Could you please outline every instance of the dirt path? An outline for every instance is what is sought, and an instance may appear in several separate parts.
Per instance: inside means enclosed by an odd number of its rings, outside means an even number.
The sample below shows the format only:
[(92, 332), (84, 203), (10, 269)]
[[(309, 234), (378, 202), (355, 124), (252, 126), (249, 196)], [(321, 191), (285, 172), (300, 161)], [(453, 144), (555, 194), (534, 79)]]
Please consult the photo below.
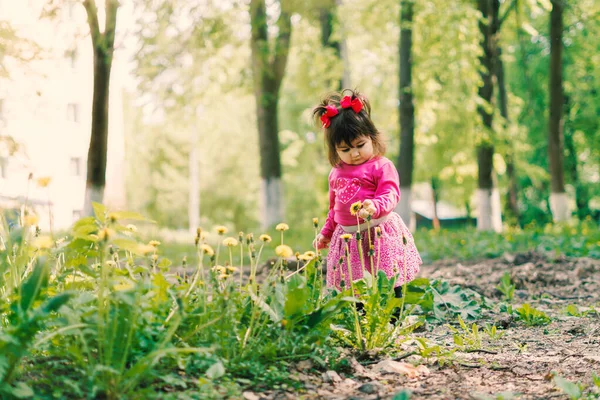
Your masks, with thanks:
[[(307, 389), (302, 392), (274, 391), (263, 393), (245, 392), (244, 397), (250, 400), (267, 399), (391, 399), (404, 389), (411, 389), (411, 399), (568, 399), (552, 379), (554, 373), (571, 381), (593, 386), (592, 373), (600, 374), (600, 315), (592, 309), (600, 311), (600, 261), (587, 258), (570, 259), (562, 257), (555, 259), (533, 252), (477, 262), (463, 263), (447, 261), (438, 262), (422, 267), (421, 276), (444, 279), (479, 292), (494, 302), (500, 301), (502, 295), (496, 288), (503, 274), (508, 271), (516, 287), (514, 302), (515, 306), (527, 303), (552, 317), (552, 323), (542, 327), (529, 327), (508, 317), (508, 313), (488, 312), (478, 325), (482, 328), (484, 320), (499, 327), (501, 337), (492, 340), (485, 334), (481, 352), (456, 352), (451, 355), (427, 360), (414, 355), (397, 362), (387, 359), (358, 362), (348, 355), (349, 367), (346, 373), (315, 371), (309, 363), (300, 363), (292, 373)], [(445, 326), (429, 326), (418, 335), (444, 348), (455, 348), (452, 332)], [(563, 310), (569, 305), (576, 305), (579, 311), (588, 315), (570, 316)], [(404, 341), (398, 345), (410, 350), (411, 343)], [(600, 398), (600, 393), (597, 388), (591, 392)]]

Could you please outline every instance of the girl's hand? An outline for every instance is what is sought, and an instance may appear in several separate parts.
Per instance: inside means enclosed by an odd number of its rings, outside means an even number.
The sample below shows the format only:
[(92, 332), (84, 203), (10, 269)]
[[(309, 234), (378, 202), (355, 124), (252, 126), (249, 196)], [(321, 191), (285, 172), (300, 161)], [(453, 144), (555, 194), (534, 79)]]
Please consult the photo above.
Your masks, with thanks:
[(330, 242), (330, 238), (327, 238), (321, 234), (318, 234), (317, 238), (313, 241), (313, 248), (317, 248), (319, 250), (324, 249), (328, 247)]
[(367, 219), (368, 216), (373, 216), (376, 212), (377, 210), (372, 200), (366, 199), (368, 200), (364, 200), (362, 204), (362, 208), (359, 212), (359, 217), (363, 219)]

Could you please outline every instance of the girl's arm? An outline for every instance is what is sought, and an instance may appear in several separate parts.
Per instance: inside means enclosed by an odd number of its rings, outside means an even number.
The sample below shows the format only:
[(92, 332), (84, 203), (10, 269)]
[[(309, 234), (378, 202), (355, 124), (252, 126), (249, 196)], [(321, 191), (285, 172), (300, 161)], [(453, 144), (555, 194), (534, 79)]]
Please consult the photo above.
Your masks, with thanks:
[(372, 202), (376, 209), (375, 213), (373, 215), (374, 219), (382, 217), (388, 214), (394, 210), (400, 199), (399, 180), (398, 172), (391, 160), (382, 165), (380, 169), (375, 172), (377, 175), (377, 188)]

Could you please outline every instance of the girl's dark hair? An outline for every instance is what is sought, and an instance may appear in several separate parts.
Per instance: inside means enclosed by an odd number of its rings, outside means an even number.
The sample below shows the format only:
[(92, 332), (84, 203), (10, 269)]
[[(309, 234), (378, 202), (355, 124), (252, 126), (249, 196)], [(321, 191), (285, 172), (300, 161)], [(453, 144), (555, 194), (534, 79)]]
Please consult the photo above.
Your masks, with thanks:
[[(326, 106), (332, 105), (337, 108), (339, 113), (335, 116), (330, 118), (330, 126), (324, 129), (325, 139), (328, 149), (328, 158), (331, 165), (335, 167), (341, 162), (335, 147), (341, 144), (351, 145), (352, 141), (361, 136), (368, 136), (372, 141), (373, 147), (375, 155), (384, 155), (386, 147), (381, 134), (377, 129), (372, 121), (370, 116), (371, 110), (370, 104), (367, 98), (356, 90), (349, 89), (345, 89), (340, 92), (332, 92), (326, 95), (322, 100), (320, 104), (313, 109), (313, 116), (316, 122), (321, 125), (320, 117), (326, 112)], [(339, 103), (345, 95), (351, 96), (352, 101), (356, 98), (360, 99), (363, 105), (362, 110), (356, 114), (352, 108), (342, 108)]]

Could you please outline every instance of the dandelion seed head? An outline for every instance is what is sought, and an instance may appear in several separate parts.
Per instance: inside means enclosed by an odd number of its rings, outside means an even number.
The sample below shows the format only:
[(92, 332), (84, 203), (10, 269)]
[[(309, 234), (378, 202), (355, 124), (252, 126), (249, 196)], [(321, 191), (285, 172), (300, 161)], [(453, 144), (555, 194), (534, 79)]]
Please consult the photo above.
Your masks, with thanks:
[(225, 238), (222, 243), (226, 246), (229, 247), (234, 247), (238, 245), (238, 240), (232, 237), (227, 237), (229, 238)]
[(203, 254), (207, 254), (210, 257), (214, 255), (214, 251), (212, 247), (211, 246), (207, 244), (203, 244), (200, 248)]
[(285, 223), (279, 223), (276, 227), (275, 229), (278, 231), (285, 231), (289, 230), (289, 225)]
[(294, 253), (292, 249), (289, 246), (285, 245), (280, 245), (276, 247), (275, 252), (277, 256), (285, 259), (291, 257)]

